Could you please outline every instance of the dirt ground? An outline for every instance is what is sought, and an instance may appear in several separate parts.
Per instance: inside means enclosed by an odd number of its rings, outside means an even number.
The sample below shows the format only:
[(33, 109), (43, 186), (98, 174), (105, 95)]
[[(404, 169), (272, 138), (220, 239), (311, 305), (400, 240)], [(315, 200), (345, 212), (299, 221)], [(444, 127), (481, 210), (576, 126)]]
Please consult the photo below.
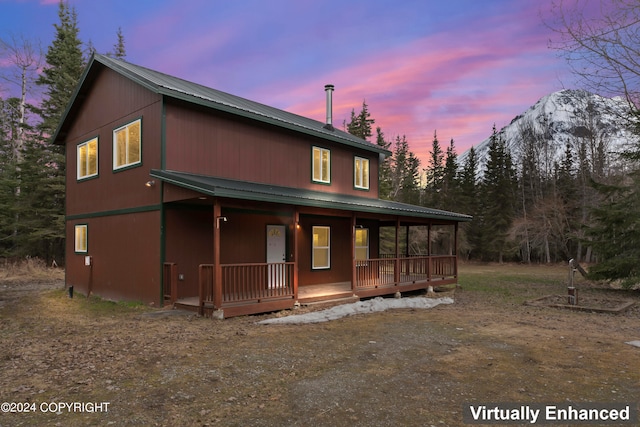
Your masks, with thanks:
[[(456, 303), (425, 310), (398, 310), (349, 317), (325, 323), (301, 325), (257, 325), (256, 321), (293, 312), (213, 320), (135, 305), (112, 303), (77, 295), (69, 299), (61, 280), (13, 280), (0, 278), (0, 402), (12, 403), (13, 412), (0, 412), (0, 426), (462, 426), (462, 408), (470, 403), (513, 402), (522, 404), (579, 402), (630, 403), (637, 407), (640, 397), (640, 349), (624, 343), (640, 339), (640, 297), (637, 292), (621, 294), (580, 285), (583, 299), (631, 298), (639, 302), (622, 314), (607, 314), (525, 305), (521, 302), (562, 289), (561, 281), (547, 279), (541, 284), (518, 280), (494, 288), (464, 284), (465, 266), (461, 267), (461, 287), (452, 295)], [(472, 278), (499, 274), (476, 270), (470, 273)], [(551, 271), (552, 277), (564, 277), (564, 270)]]

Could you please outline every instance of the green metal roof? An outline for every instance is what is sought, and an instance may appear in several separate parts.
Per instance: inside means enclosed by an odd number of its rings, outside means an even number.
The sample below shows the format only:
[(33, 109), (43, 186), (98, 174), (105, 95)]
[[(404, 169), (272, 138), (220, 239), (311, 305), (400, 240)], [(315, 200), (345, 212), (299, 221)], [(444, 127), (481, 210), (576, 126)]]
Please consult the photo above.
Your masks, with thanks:
[(225, 179), (182, 172), (162, 170), (152, 170), (149, 175), (165, 182), (200, 192), (211, 196), (254, 201), (268, 202), (310, 207), (314, 207), (400, 216), (457, 221), (469, 221), (473, 218), (467, 215), (385, 200), (351, 196), (347, 195), (307, 190), (303, 189)]
[[(67, 119), (76, 102), (77, 97), (89, 83), (97, 63), (109, 68), (155, 93), (214, 109), (303, 133), (387, 156), (391, 154), (389, 151), (367, 141), (335, 128), (331, 130), (325, 128), (325, 123), (252, 101), (214, 89), (175, 77), (118, 59), (94, 53), (86, 69), (56, 132), (53, 141), (57, 143), (61, 143), (59, 136), (63, 134), (62, 129), (68, 126)], [(318, 102), (324, 103), (324, 93), (318, 97)]]

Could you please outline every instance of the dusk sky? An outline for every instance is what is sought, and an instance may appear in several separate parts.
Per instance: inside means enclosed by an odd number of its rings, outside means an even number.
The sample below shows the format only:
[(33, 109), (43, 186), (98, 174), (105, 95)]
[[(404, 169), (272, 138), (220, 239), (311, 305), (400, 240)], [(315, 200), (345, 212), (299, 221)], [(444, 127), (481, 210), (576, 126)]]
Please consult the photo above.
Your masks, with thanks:
[[(453, 138), (459, 154), (488, 137), (494, 122), (498, 130), (546, 94), (566, 88), (574, 88), (574, 81), (566, 63), (548, 44), (555, 34), (543, 24), (543, 16), (548, 18), (553, 0), (357, 0), (353, 1), (267, 0), (69, 0), (77, 12), (81, 41), (91, 43), (100, 54), (113, 50), (118, 27), (122, 28), (128, 61), (246, 98), (322, 121), (325, 116), (324, 84), (334, 84), (334, 125), (341, 128), (353, 109), (358, 113), (365, 100), (373, 118), (389, 140), (404, 134), (425, 168), (435, 130), (443, 149)], [(46, 50), (55, 35), (54, 24), (58, 23), (58, 0), (0, 0), (0, 36), (3, 40), (22, 36), (39, 41)]]

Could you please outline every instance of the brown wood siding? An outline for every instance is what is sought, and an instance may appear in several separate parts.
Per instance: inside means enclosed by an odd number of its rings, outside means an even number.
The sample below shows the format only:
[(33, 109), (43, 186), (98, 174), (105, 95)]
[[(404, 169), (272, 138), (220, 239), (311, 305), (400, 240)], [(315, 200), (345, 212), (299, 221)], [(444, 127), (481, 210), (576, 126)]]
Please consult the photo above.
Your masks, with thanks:
[[(149, 170), (160, 167), (161, 143), (161, 97), (151, 92), (110, 70), (106, 70), (98, 74), (82, 105), (69, 131), (66, 147), (67, 170), (66, 174), (67, 186), (66, 202), (68, 215), (108, 211), (160, 203), (160, 183), (153, 188), (147, 188), (144, 184), (150, 179)], [(113, 172), (113, 130), (140, 118), (142, 122), (142, 163), (139, 167)], [(77, 145), (98, 136), (98, 177), (77, 181)]]
[(191, 208), (186, 206), (168, 206), (165, 212), (165, 227), (166, 249), (165, 262), (172, 262), (178, 264), (178, 274), (183, 276), (183, 280), (178, 280), (178, 298), (198, 296), (198, 265), (203, 264), (211, 264), (213, 260), (213, 211), (212, 207)]
[[(354, 195), (378, 198), (378, 154), (314, 138), (283, 129), (218, 112), (190, 107), (182, 103), (168, 103), (166, 110), (166, 169), (240, 180)], [(331, 150), (331, 186), (311, 182), (311, 146), (317, 146)], [(370, 189), (366, 191), (354, 189), (354, 159), (355, 155), (370, 159)]]
[[(298, 236), (299, 242), (299, 286), (351, 281), (351, 249), (350, 235), (351, 219), (313, 216), (300, 216), (300, 227)], [(312, 270), (312, 226), (330, 226), (330, 269)]]
[[(111, 300), (123, 300), (140, 301), (146, 304), (160, 304), (161, 287), (160, 280), (160, 211), (74, 220), (67, 223), (66, 238), (67, 253), (66, 264), (66, 280), (68, 285), (86, 295), (90, 288), (92, 293)], [(74, 230), (76, 224), (88, 224), (88, 254), (78, 254), (74, 253)], [(85, 255), (92, 256), (92, 267), (84, 266)]]
[(266, 225), (286, 225), (287, 236), (288, 261), (291, 257), (292, 243), (291, 217), (259, 212), (254, 213), (222, 208), (222, 215), (227, 218), (227, 222), (221, 222), (220, 227), (221, 249), (221, 264), (250, 263), (266, 263)]

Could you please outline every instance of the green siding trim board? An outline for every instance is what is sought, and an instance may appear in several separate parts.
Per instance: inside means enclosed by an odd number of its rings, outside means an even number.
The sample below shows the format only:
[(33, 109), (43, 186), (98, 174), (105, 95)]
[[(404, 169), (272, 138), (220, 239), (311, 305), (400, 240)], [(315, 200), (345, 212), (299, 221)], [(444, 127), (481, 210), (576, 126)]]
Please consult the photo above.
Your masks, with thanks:
[(152, 205), (121, 209), (105, 211), (83, 213), (79, 214), (67, 215), (66, 218), (67, 221), (72, 221), (82, 219), (94, 218), (111, 216), (124, 215), (129, 214), (146, 212), (159, 211), (162, 209), (162, 204), (158, 204), (156, 205)]

